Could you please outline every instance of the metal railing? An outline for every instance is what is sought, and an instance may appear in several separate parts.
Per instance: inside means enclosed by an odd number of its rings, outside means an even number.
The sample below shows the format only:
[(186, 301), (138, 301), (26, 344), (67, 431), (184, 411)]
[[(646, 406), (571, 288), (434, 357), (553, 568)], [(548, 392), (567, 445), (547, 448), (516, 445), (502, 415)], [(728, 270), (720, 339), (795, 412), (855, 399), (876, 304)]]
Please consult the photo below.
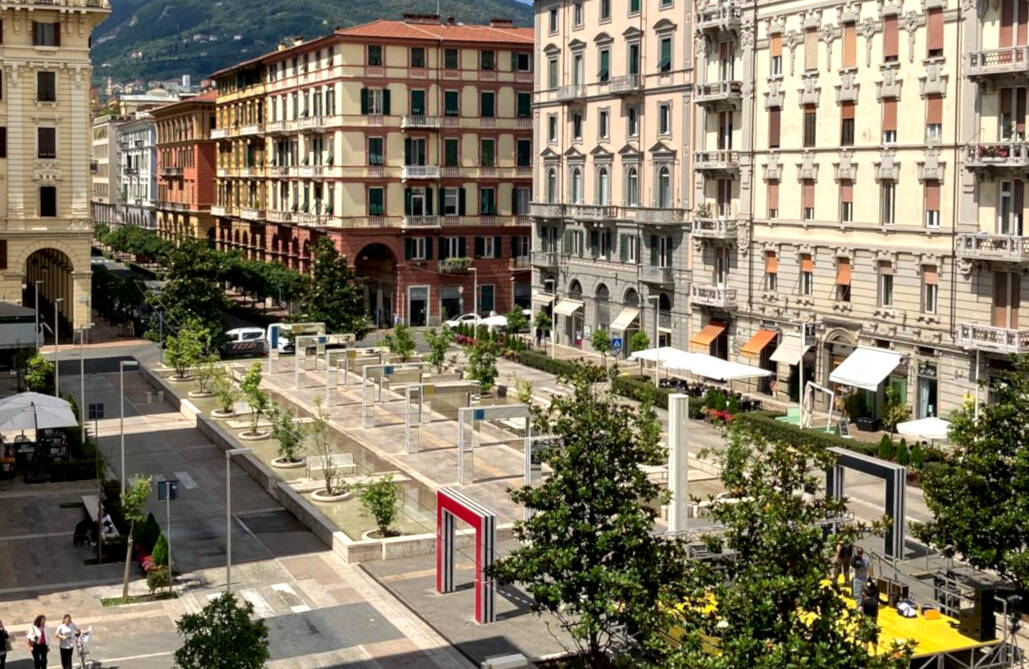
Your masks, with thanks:
[(966, 73), (968, 77), (973, 77), (997, 74), (1016, 73), (1029, 71), (1029, 46), (1017, 46), (983, 50), (967, 54)]
[(1023, 330), (981, 325), (970, 323), (959, 323), (955, 335), (955, 344), (967, 349), (1007, 354), (1029, 353), (1029, 330)]
[(696, 237), (716, 239), (731, 239), (737, 236), (738, 222), (736, 218), (707, 217), (693, 218), (691, 225), (691, 233)]
[(1024, 167), (1029, 166), (1029, 147), (1025, 140), (1002, 142), (980, 143), (966, 145), (966, 166), (971, 168), (982, 167)]
[(956, 239), (957, 255), (966, 258), (1012, 262), (1029, 262), (1029, 237), (1010, 235), (977, 233), (975, 234), (959, 234)]

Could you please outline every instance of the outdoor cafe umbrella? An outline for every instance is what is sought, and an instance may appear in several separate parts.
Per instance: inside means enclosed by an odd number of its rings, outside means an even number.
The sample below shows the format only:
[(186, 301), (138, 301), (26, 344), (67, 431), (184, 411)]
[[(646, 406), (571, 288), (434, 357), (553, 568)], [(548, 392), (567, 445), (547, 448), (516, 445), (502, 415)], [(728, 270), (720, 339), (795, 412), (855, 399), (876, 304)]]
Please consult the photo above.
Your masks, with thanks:
[(23, 407), (32, 404), (39, 406), (48, 406), (70, 408), (70, 403), (63, 399), (50, 395), (30, 391), (20, 393), (0, 400), (0, 409), (4, 409), (12, 407)]
[(66, 427), (76, 427), (78, 423), (70, 407), (47, 406), (31, 403), (25, 406), (0, 407), (0, 432), (61, 428)]
[(948, 436), (950, 422), (936, 417), (929, 417), (921, 419), (896, 424), (896, 431), (903, 436), (934, 441), (945, 441)]

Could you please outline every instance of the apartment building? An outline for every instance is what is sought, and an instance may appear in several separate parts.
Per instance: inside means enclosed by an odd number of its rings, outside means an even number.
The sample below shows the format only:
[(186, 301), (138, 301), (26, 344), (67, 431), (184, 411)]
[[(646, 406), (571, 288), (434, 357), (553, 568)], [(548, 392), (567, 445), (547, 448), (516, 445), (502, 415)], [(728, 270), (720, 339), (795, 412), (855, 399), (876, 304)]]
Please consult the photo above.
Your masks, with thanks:
[(402, 21), (381, 20), (335, 32), (314, 40), (281, 45), (276, 51), (213, 74), (217, 88), (217, 244), (255, 258), (281, 262), (302, 271), (309, 270), (311, 242), (327, 234), (365, 280), (369, 314), (378, 324), (389, 325), (395, 317), (412, 325), (430, 325), (466, 312), (507, 312), (515, 303), (528, 307), (530, 299), (529, 253), (532, 162), (532, 31), (498, 19), (485, 26), (464, 25), (432, 15), (406, 15)]
[(46, 3), (0, 3), (0, 300), (35, 306), (34, 289), (39, 289), (41, 307), (51, 313), (56, 302), (62, 325), (82, 326), (90, 321), (90, 244), (92, 233), (90, 210), (90, 150), (89, 100), (91, 69), (89, 57), (89, 34), (111, 11), (106, 0), (52, 0)]
[(534, 157), (535, 189), (532, 206), (534, 310), (544, 309), (553, 315), (557, 342), (586, 347), (595, 329), (609, 330), (626, 355), (631, 334), (643, 328), (652, 343), (685, 347), (689, 312), (689, 228), (686, 215), (690, 194), (690, 154), (693, 107), (691, 100), (694, 62), (692, 8), (687, 0), (542, 0), (536, 3), (536, 60), (534, 122), (538, 147)]
[(157, 198), (156, 209), (156, 223), (159, 234), (166, 239), (175, 240), (190, 237), (214, 241), (215, 233), (214, 224), (210, 210), (215, 198), (215, 141), (211, 134), (215, 126), (215, 104), (216, 94), (213, 90), (173, 103), (151, 109), (156, 135)]
[(108, 225), (115, 225), (119, 223), (120, 163), (119, 146), (117, 142), (117, 125), (126, 119), (121, 116), (105, 113), (92, 119), (92, 160), (90, 164), (91, 174), (91, 210), (94, 223), (100, 223)]
[(156, 125), (151, 115), (147, 112), (137, 112), (134, 118), (120, 124), (117, 128), (117, 144), (120, 152), (119, 169), (120, 192), (119, 197), (120, 208), (118, 217), (120, 223), (156, 230), (157, 159), (156, 140)]

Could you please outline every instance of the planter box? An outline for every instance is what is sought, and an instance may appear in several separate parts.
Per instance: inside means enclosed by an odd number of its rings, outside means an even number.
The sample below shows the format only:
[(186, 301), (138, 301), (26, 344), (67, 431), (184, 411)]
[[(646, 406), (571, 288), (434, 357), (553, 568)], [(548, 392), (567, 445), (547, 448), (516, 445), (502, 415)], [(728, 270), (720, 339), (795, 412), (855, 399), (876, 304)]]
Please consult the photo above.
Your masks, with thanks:
[(869, 432), (873, 432), (879, 430), (879, 420), (867, 417), (857, 418), (855, 422), (858, 430)]

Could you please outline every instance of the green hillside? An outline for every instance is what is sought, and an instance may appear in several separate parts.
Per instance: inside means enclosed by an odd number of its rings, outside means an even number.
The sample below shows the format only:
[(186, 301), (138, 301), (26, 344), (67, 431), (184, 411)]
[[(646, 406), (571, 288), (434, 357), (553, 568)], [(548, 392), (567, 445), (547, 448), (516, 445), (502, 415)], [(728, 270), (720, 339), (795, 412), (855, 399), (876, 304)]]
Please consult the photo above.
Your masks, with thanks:
[[(381, 18), (399, 18), (405, 13), (436, 13), (436, 0), (379, 0), (371, 3), (349, 0), (112, 0), (113, 14), (94, 32), (93, 55), (95, 80), (102, 81), (110, 76), (116, 81), (167, 79), (190, 73), (196, 81), (219, 69), (274, 49), (278, 42), (291, 36), (310, 38), (328, 33), (336, 26), (345, 27)], [(442, 17), (452, 16), (465, 23), (486, 23), (492, 18), (511, 18), (520, 26), (532, 26), (532, 7), (513, 0), (439, 0), (439, 12)]]

